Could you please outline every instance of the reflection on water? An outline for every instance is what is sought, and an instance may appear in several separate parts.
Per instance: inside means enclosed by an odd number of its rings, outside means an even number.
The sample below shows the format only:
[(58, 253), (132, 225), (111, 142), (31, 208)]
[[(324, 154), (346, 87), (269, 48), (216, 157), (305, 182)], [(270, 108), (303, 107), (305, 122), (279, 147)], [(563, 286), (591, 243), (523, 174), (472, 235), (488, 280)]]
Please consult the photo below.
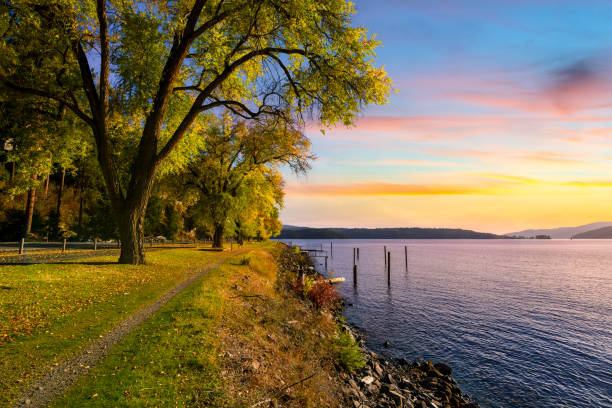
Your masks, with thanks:
[[(339, 288), (348, 305), (345, 311), (347, 320), (360, 327), (366, 335), (368, 346), (378, 352), (396, 357), (423, 358), (447, 362), (453, 367), (458, 382), (485, 407), (612, 407), (612, 241), (455, 240), (333, 240), (333, 257), (328, 258), (328, 272), (347, 278)], [(292, 240), (303, 248), (330, 248), (330, 240)], [(391, 285), (387, 283), (383, 245), (391, 252)], [(357, 286), (353, 285), (353, 250), (360, 247)], [(404, 246), (408, 248), (408, 268), (405, 264)], [(387, 349), (382, 346), (387, 339), (392, 346)], [(318, 268), (325, 273), (324, 262)]]

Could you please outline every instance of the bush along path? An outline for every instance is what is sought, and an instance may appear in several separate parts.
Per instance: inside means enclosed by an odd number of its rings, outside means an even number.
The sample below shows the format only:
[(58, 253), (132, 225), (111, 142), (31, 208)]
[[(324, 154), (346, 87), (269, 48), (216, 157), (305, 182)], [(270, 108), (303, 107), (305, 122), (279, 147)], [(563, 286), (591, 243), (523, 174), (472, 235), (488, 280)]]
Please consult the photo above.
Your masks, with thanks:
[[(135, 313), (124, 320), (116, 327), (84, 350), (73, 357), (57, 364), (43, 377), (39, 380), (18, 399), (14, 405), (16, 407), (45, 407), (65, 391), (80, 377), (88, 373), (100, 360), (104, 358), (110, 349), (132, 331), (158, 311), (172, 299), (208, 272), (221, 266), (228, 258), (225, 257), (215, 263), (196, 269), (193, 274), (179, 283), (152, 303), (140, 309)], [(232, 255), (236, 256), (245, 251), (235, 251)]]

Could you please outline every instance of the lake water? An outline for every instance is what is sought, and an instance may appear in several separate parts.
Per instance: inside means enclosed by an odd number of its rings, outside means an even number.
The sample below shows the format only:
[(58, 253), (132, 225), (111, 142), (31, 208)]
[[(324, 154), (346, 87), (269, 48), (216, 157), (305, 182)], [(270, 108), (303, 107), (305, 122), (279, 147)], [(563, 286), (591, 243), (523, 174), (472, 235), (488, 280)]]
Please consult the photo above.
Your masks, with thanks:
[[(327, 272), (322, 262), (317, 267), (323, 274), (347, 278), (338, 288), (346, 301), (345, 315), (347, 320), (361, 328), (369, 348), (384, 355), (413, 359), (422, 358), (445, 362), (451, 366), (461, 387), (484, 407), (612, 407), (612, 240), (290, 240), (302, 248), (321, 248), (328, 250), (333, 241), (333, 256), (329, 256)], [(360, 248), (357, 286), (352, 285), (353, 248)], [(391, 285), (388, 286), (384, 258), (384, 245), (391, 252)], [(405, 267), (404, 245), (408, 251), (408, 268)], [(382, 345), (387, 339), (392, 344), (388, 349)]]

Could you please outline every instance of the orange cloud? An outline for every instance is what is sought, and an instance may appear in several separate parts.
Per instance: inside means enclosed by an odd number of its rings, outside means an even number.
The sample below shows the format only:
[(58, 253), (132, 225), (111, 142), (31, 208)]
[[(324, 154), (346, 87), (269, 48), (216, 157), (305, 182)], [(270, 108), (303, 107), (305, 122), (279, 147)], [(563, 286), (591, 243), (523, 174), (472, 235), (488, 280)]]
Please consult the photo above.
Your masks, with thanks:
[(433, 185), (381, 183), (370, 182), (368, 183), (355, 183), (351, 184), (343, 183), (334, 184), (314, 183), (301, 184), (295, 183), (288, 183), (286, 190), (289, 195), (294, 195), (311, 196), (315, 195), (324, 196), (363, 196), (386, 195), (454, 195), (483, 194), (489, 190), (484, 187), (476, 187), (472, 188), (453, 185)]

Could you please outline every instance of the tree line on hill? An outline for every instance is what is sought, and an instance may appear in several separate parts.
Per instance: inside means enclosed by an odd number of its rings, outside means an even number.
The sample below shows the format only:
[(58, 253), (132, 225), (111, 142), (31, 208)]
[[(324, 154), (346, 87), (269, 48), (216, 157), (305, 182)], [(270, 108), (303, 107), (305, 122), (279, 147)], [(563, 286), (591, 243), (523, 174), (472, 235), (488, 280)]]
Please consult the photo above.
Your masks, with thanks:
[(76, 236), (80, 238), (118, 238), (121, 243), (120, 263), (144, 264), (144, 236), (188, 237), (211, 237), (218, 247), (225, 236), (264, 238), (281, 230), (278, 215), (283, 196), (280, 166), (288, 166), (297, 173), (307, 171), (313, 157), (304, 130), (307, 119), (324, 128), (339, 123), (351, 125), (365, 104), (387, 102), (391, 83), (383, 69), (375, 65), (375, 49), (379, 44), (362, 28), (352, 26), (353, 5), (345, 0), (316, 1), (240, 0), (147, 1), (123, 0), (54, 0), (47, 2), (8, 0), (0, 3), (0, 231), (2, 238)]
[(372, 229), (364, 228), (292, 228), (283, 230), (276, 238), (283, 239), (493, 239), (510, 238), (489, 233), (483, 233), (470, 230), (442, 228), (376, 228)]

